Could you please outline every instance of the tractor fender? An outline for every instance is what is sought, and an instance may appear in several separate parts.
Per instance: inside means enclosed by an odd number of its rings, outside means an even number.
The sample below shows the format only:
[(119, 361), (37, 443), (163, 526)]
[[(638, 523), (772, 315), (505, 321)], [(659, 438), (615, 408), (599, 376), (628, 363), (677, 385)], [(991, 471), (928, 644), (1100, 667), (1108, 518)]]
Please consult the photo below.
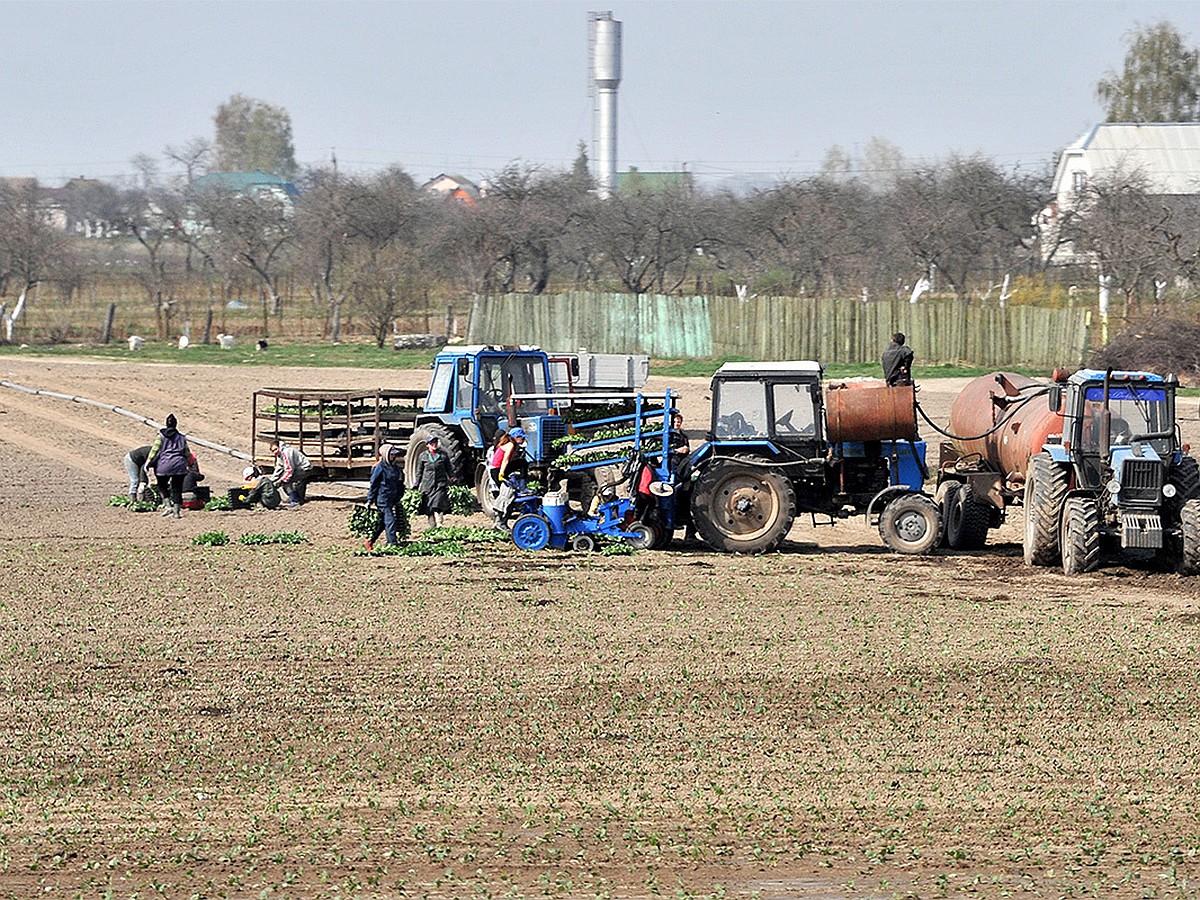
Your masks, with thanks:
[(1070, 464), (1072, 461), (1070, 452), (1063, 444), (1045, 444), (1041, 451), (1047, 453), (1053, 462), (1059, 464)]
[(888, 504), (902, 497), (915, 494), (928, 497), (929, 495), (923, 491), (914, 491), (903, 485), (894, 485), (886, 488), (875, 495), (867, 506), (866, 517), (869, 524), (877, 524), (877, 518)]

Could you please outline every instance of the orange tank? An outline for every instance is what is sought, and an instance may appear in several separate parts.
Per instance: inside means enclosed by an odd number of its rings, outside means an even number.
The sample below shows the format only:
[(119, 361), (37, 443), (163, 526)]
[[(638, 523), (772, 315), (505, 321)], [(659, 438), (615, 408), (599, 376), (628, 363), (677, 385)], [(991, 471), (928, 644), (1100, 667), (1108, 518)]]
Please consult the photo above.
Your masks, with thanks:
[[(1046, 384), (1014, 373), (997, 372), (974, 379), (960, 393), (951, 407), (949, 432), (959, 437), (952, 441), (960, 454), (978, 453), (991, 467), (1001, 472), (1007, 480), (1023, 481), (1031, 456), (1040, 452), (1048, 437), (1062, 434), (1064, 416), (1049, 409), (1044, 391)], [(1002, 426), (990, 434), (983, 434), (1002, 422)]]
[(910, 386), (889, 387), (881, 380), (826, 383), (825, 400), (828, 440), (832, 443), (877, 440), (917, 440), (917, 429), (914, 388)]

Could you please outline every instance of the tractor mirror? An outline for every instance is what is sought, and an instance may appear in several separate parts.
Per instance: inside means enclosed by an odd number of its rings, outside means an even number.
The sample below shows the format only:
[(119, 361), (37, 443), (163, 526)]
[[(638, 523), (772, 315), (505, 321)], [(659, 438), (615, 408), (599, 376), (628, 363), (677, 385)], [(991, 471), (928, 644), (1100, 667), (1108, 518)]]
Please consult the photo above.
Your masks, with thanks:
[(1062, 400), (1062, 390), (1061, 386), (1057, 384), (1053, 384), (1048, 388), (1047, 398), (1048, 408), (1053, 412), (1058, 412), (1061, 406)]
[(457, 360), (457, 372), (460, 377), (468, 377), (470, 370), (470, 361), (465, 356)]
[(580, 371), (580, 365), (578, 357), (576, 357), (571, 359), (570, 367), (571, 369), (571, 374), (574, 378), (578, 378)]

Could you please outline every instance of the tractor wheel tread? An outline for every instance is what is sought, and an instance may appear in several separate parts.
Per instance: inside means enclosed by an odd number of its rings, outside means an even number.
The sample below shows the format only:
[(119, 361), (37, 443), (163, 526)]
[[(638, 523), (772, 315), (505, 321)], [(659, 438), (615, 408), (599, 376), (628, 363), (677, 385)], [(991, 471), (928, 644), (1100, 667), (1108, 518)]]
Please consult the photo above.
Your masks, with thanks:
[(1088, 497), (1071, 497), (1066, 502), (1063, 510), (1060, 543), (1062, 564), (1064, 573), (1070, 575), (1082, 574), (1093, 570), (1098, 566), (1100, 559), (1101, 542), (1099, 506), (1095, 499)]
[(1024, 557), (1027, 565), (1038, 566), (1052, 566), (1060, 560), (1060, 525), (1069, 482), (1067, 470), (1053, 461), (1048, 454), (1038, 454), (1030, 459), (1024, 497), (1025, 530), (1024, 541)]

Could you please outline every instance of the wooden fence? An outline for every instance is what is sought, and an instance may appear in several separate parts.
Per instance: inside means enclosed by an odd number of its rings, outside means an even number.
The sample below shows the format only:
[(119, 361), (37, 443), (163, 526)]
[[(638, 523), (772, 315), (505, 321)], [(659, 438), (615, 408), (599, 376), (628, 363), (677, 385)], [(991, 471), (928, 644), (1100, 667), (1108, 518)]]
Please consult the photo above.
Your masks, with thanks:
[(470, 343), (535, 344), (558, 350), (587, 349), (594, 352), (643, 353), (660, 358), (734, 356), (752, 359), (815, 359), (824, 363), (863, 364), (876, 362), (894, 331), (905, 332), (920, 364), (960, 364), (988, 368), (1025, 367), (1049, 369), (1057, 365), (1076, 368), (1086, 360), (1090, 339), (1090, 314), (1083, 308), (1052, 309), (1026, 306), (994, 307), (970, 306), (947, 299), (911, 304), (903, 300), (862, 301), (769, 297), (747, 298), (570, 293), (551, 295), (505, 295), (475, 299), (467, 332)]

